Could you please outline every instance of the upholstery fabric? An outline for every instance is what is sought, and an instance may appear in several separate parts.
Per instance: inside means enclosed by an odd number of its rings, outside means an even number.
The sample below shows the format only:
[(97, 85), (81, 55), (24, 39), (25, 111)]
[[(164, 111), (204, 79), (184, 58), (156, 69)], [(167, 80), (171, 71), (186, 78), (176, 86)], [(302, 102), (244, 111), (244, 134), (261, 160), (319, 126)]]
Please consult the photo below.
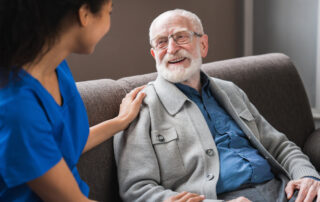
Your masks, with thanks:
[(320, 164), (320, 129), (317, 129), (310, 135), (305, 144), (303, 150), (309, 157), (314, 166), (316, 167), (319, 172)]
[[(83, 180), (87, 183), (90, 188), (90, 198), (100, 201), (121, 201), (118, 195), (118, 189), (117, 176), (113, 151), (113, 147), (112, 138), (82, 155), (78, 164), (79, 172)], [(114, 81), (109, 79), (103, 79), (101, 80), (81, 82), (77, 83), (78, 89), (86, 107), (89, 120), (90, 126), (94, 125), (108, 119), (115, 117), (118, 113), (119, 107), (122, 99), (125, 95), (125, 91)]]

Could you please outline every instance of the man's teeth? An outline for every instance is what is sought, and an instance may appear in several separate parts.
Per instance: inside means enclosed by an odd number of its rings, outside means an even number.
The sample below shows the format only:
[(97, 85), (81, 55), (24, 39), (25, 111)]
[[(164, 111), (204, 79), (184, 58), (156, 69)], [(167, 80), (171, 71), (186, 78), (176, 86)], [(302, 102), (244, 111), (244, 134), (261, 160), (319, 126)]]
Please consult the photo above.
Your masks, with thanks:
[(179, 58), (174, 60), (168, 61), (171, 63), (175, 63), (183, 61), (185, 58)]

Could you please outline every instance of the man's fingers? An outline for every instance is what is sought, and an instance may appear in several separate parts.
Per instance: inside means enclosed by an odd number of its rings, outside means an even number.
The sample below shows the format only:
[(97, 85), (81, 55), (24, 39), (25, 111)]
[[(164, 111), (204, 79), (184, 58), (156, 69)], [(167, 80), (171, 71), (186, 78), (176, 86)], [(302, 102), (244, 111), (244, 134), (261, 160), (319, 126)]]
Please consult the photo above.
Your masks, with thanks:
[(250, 200), (245, 197), (241, 196), (242, 197), (239, 197), (235, 199), (228, 201), (229, 202), (252, 202)]
[(204, 200), (206, 198), (202, 195), (198, 196), (200, 195), (193, 197), (187, 200), (187, 202), (200, 202)]
[(311, 186), (309, 189), (309, 190), (305, 199), (304, 202), (312, 202), (315, 197), (317, 196), (317, 193), (318, 189), (317, 191), (317, 186)]
[(285, 190), (287, 197), (287, 199), (290, 199), (292, 196), (296, 187), (296, 181), (292, 180), (291, 182), (290, 180), (285, 189)]
[(172, 197), (172, 200), (178, 200), (185, 196), (185, 195), (189, 193), (185, 191), (183, 192), (182, 192)]
[(185, 192), (182, 192), (174, 196), (172, 196), (163, 202), (199, 202), (203, 201), (205, 197), (202, 195), (200, 195), (184, 191)]
[(308, 188), (307, 190), (306, 186), (301, 186), (299, 190), (297, 198), (295, 202), (303, 202), (306, 197), (308, 193)]
[(198, 196), (197, 194), (191, 193), (189, 192), (181, 198), (181, 199), (179, 200), (184, 202), (193, 197)]
[(241, 196), (242, 197), (238, 197), (237, 199), (242, 202), (250, 202), (250, 200), (245, 197)]
[(287, 185), (285, 189), (286, 195), (287, 195), (287, 199), (290, 199), (292, 197), (294, 190), (294, 185), (292, 181), (290, 181)]

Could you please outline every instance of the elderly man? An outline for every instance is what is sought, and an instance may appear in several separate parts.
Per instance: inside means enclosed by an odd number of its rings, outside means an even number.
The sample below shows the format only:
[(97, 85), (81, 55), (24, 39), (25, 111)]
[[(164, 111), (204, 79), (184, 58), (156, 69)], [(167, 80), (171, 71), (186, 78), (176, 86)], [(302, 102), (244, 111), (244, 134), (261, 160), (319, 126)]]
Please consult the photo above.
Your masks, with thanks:
[(295, 190), (299, 190), (296, 201), (313, 201), (320, 192), (319, 174), (308, 159), (295, 144), (287, 139), (285, 135), (277, 131), (262, 117), (243, 91), (230, 82), (209, 77), (200, 70), (202, 58), (206, 57), (208, 49), (208, 36), (204, 34), (200, 19), (193, 13), (180, 9), (176, 9), (162, 14), (153, 21), (150, 27), (151, 54), (155, 58), (158, 75), (156, 81), (152, 82), (145, 88), (146, 96), (139, 116), (127, 129), (116, 136), (114, 142), (121, 196), (126, 201), (177, 201), (217, 201), (221, 200), (274, 202), (291, 200)]

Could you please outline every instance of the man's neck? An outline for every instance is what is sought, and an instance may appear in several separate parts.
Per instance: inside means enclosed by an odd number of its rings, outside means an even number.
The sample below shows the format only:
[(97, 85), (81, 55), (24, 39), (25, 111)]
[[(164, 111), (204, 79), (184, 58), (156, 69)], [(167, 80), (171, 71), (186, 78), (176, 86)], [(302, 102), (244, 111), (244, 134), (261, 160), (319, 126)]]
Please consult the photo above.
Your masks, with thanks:
[(200, 71), (196, 73), (191, 77), (187, 80), (182, 82), (181, 83), (188, 86), (193, 88), (199, 92), (200, 94), (201, 92), (201, 86)]

